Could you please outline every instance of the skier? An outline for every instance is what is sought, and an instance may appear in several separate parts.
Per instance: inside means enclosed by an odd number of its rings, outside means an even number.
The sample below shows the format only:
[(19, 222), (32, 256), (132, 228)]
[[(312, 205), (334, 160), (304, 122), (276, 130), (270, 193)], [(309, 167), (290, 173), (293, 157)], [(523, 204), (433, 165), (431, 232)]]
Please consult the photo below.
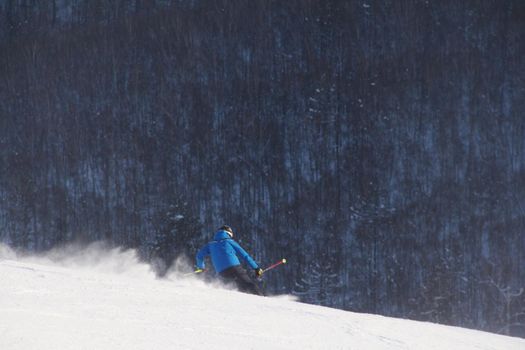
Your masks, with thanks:
[(216, 272), (224, 279), (228, 281), (233, 281), (241, 292), (245, 292), (258, 295), (265, 295), (259, 287), (248, 275), (245, 269), (242, 267), (238, 256), (242, 257), (245, 262), (254, 270), (256, 277), (260, 277), (263, 271), (254, 260), (237, 242), (233, 240), (233, 231), (230, 226), (224, 225), (218, 229), (213, 240), (200, 249), (196, 255), (196, 273), (204, 272), (205, 267), (204, 258), (211, 254), (212, 263)]

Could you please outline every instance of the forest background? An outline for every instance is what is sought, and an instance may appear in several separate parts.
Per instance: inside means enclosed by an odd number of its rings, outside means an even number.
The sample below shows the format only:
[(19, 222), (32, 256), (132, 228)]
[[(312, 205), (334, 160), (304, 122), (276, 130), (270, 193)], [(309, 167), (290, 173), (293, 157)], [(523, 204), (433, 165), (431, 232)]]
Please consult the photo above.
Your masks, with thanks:
[(144, 258), (155, 262), (161, 274), (180, 254), (192, 258), (196, 248), (210, 239), (217, 226), (231, 224), (239, 240), (263, 266), (285, 256), (290, 264), (266, 277), (270, 293), (294, 293), (304, 301), (349, 310), (439, 322), (525, 337), (525, 2), (519, 0), (443, 1), (339, 1), (61, 0), (0, 0), (0, 241), (36, 252), (72, 242), (105, 241), (117, 246), (137, 248)]

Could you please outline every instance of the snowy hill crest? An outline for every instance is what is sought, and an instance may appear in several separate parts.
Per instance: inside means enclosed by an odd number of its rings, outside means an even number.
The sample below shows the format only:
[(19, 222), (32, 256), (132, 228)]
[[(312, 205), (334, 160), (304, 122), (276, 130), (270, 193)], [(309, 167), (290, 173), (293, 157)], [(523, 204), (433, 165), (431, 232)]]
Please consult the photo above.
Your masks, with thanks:
[(285, 349), (350, 349), (391, 350), (398, 349), (423, 350), (427, 349), (452, 350), (525, 350), (525, 340), (458, 328), (349, 312), (299, 303), (288, 298), (262, 298), (207, 285), (199, 281), (173, 273), (168, 280), (158, 280), (148, 266), (139, 262), (134, 252), (92, 246), (85, 250), (71, 249), (56, 251), (40, 257), (21, 256), (0, 244), (0, 314), (0, 348), (9, 350), (56, 349)]

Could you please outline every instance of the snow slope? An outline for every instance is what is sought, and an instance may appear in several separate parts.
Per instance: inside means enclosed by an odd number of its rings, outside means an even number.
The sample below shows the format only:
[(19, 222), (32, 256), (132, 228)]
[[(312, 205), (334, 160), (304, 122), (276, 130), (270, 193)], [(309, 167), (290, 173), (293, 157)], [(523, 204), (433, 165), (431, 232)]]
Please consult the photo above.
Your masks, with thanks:
[(389, 350), (408, 349), (421, 350), (428, 349), (525, 350), (525, 340), (465, 329), (350, 312), (299, 303), (287, 297), (266, 298), (249, 295), (207, 285), (199, 281), (176, 274), (171, 275), (171, 280), (157, 280), (147, 266), (138, 262), (133, 252), (128, 251), (91, 249), (73, 252), (56, 252), (49, 257), (21, 257), (0, 245), (0, 349), (43, 349), (47, 350), (88, 349), (353, 349)]

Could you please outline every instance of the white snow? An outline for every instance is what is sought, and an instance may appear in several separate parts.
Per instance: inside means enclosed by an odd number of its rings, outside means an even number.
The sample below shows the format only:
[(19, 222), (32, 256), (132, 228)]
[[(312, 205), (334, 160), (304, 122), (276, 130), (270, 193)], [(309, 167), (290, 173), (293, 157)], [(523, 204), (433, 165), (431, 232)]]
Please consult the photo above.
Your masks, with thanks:
[(56, 252), (47, 257), (21, 257), (0, 245), (0, 349), (7, 350), (129, 349), (348, 349), (393, 350), (404, 349), (423, 350), (427, 349), (446, 350), (525, 350), (525, 340), (459, 328), (350, 312), (299, 303), (288, 297), (258, 297), (207, 285), (194, 279), (183, 278), (180, 274), (172, 274), (169, 281), (156, 279), (147, 266), (138, 262), (133, 252), (116, 250), (101, 250), (97, 247), (82, 251)]

